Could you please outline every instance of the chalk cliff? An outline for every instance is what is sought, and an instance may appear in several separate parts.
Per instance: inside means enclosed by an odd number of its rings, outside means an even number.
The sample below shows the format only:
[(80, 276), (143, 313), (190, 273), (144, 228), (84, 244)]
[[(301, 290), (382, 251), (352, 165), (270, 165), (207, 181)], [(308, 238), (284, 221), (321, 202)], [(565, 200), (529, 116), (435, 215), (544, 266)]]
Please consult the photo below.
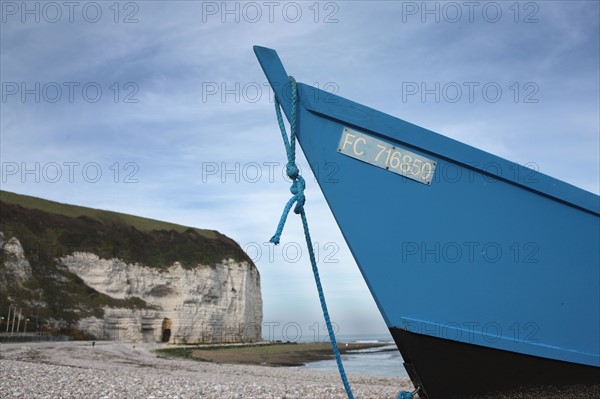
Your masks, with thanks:
[[(82, 279), (86, 285), (101, 293), (116, 299), (139, 298), (149, 305), (150, 310), (133, 312), (121, 309), (105, 309), (105, 317), (102, 321), (108, 320), (111, 326), (126, 330), (119, 333), (124, 338), (139, 340), (151, 330), (151, 339), (161, 340), (161, 323), (165, 317), (170, 319), (173, 325), (172, 342), (232, 342), (259, 339), (262, 310), (259, 275), (256, 268), (250, 268), (248, 262), (237, 262), (232, 259), (223, 260), (210, 267), (200, 266), (185, 270), (178, 261), (165, 269), (157, 269), (137, 264), (126, 263), (118, 259), (102, 259), (92, 253), (76, 252), (59, 259), (60, 264)], [(87, 330), (103, 328), (96, 318), (88, 318), (81, 321)], [(105, 335), (116, 334), (107, 330)]]
[(234, 241), (215, 231), (194, 229), (116, 213), (66, 205), (0, 191), (0, 246), (3, 252), (0, 267), (0, 314), (6, 313), (10, 304), (20, 309), (23, 317), (36, 318), (35, 328), (39, 330), (44, 325), (68, 325), (82, 336), (129, 341), (159, 341), (165, 338), (165, 325), (169, 330), (168, 341), (177, 343), (254, 341), (261, 338), (262, 308), (259, 271)]

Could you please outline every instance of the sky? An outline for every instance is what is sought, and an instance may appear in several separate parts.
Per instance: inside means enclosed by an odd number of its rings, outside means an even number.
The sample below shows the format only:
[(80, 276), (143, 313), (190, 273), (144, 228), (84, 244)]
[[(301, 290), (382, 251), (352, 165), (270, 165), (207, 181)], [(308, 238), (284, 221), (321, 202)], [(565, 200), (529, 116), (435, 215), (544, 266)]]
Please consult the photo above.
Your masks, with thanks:
[[(268, 244), (289, 195), (289, 181), (284, 177), (285, 153), (275, 117), (272, 94), (253, 52), (253, 44), (277, 49), (286, 69), (296, 80), (329, 91), (550, 175), (598, 195), (600, 188), (599, 78), (600, 64), (599, 1), (452, 2), (336, 1), (229, 2), (167, 1), (26, 2), (2, 0), (1, 5), (0, 48), (1, 85), (0, 135), (3, 189), (57, 201), (137, 215), (222, 232), (237, 241), (256, 264), (261, 274), (264, 309), (263, 335), (300, 339), (325, 338), (323, 321), (299, 218), (291, 213), (279, 247)], [(307, 183), (305, 207), (320, 264), (321, 275), (332, 318), (340, 334), (374, 334), (388, 331), (304, 158), (299, 153), (299, 165)]]

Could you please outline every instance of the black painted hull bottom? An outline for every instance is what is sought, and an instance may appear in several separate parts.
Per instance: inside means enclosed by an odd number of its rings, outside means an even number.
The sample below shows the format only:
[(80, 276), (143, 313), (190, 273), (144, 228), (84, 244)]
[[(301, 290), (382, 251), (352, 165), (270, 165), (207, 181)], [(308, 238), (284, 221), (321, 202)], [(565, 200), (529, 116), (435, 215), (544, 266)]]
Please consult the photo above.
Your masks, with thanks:
[(407, 371), (415, 387), (420, 387), (419, 398), (426, 399), (511, 398), (600, 398), (600, 368), (532, 356), (453, 341), (410, 332), (402, 329), (390, 328), (391, 333), (404, 360)]

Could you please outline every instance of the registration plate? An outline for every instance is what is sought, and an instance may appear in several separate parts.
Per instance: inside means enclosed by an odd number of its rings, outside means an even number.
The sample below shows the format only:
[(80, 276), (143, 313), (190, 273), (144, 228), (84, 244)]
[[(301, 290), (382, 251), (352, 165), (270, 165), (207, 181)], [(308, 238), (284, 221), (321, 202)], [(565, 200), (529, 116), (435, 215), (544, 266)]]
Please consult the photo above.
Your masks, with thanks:
[(344, 128), (338, 147), (338, 151), (343, 154), (353, 158), (403, 176), (413, 180), (427, 185), (431, 185), (437, 163), (432, 160), (401, 147), (376, 138), (370, 135), (347, 128)]

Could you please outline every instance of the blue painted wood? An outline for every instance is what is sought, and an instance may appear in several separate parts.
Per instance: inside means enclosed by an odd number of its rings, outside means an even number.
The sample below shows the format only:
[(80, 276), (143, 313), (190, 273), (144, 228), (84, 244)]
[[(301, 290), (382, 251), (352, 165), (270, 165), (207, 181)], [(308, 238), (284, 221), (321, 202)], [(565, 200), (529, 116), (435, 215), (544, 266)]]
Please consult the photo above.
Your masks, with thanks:
[[(362, 274), (388, 326), (446, 339), (552, 359), (600, 367), (600, 197), (563, 182), (417, 126), (307, 85), (299, 84), (298, 140)], [(345, 126), (422, 153), (437, 163), (436, 173), (430, 187), (341, 154), (336, 151)], [(279, 83), (287, 79), (281, 62), (270, 51), (256, 52), (269, 81)], [(286, 110), (290, 103), (278, 88), (274, 88)]]
[(277, 52), (271, 49), (259, 46), (254, 46), (254, 51), (261, 66), (274, 92), (277, 99), (280, 103), (286, 117), (290, 120), (291, 104), (291, 88), (288, 76), (278, 55)]
[(306, 85), (301, 85), (303, 105), (307, 109), (323, 117), (334, 119), (343, 124), (357, 127), (381, 136), (388, 137), (417, 149), (445, 158), (466, 168), (519, 185), (523, 188), (532, 190), (598, 215), (600, 214), (600, 198), (596, 195), (544, 174), (457, 141), (421, 127), (335, 95)]

